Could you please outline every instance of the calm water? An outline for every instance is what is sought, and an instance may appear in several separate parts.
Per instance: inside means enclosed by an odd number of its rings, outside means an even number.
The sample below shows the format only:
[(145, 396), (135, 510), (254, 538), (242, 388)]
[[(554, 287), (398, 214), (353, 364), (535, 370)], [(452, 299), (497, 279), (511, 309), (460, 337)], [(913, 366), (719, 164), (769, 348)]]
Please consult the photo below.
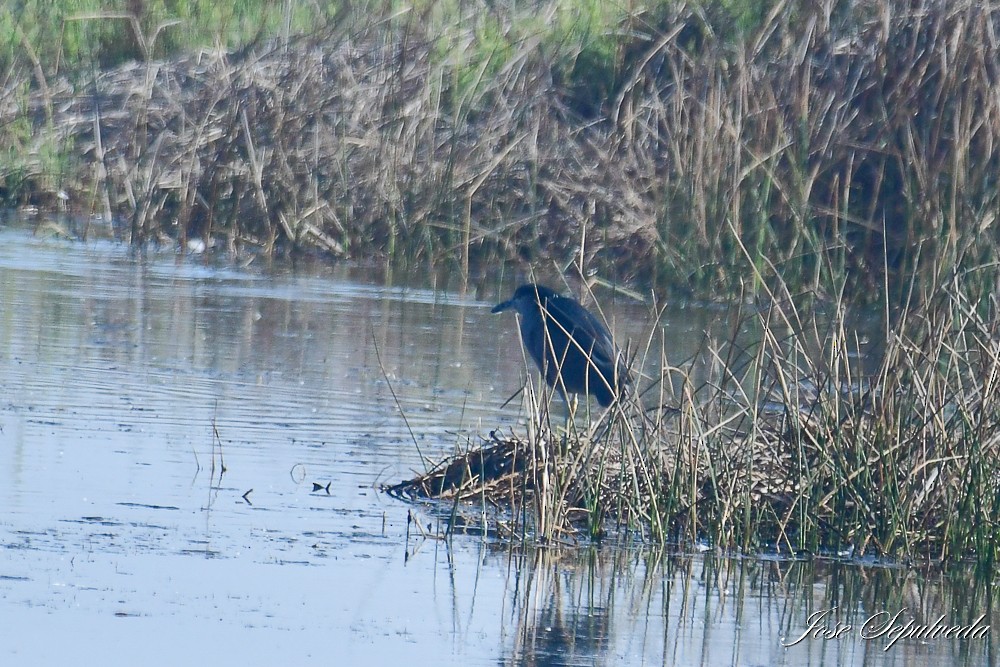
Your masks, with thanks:
[[(409, 287), (362, 269), (238, 268), (163, 253), (138, 258), (113, 242), (73, 242), (34, 236), (29, 228), (0, 226), (0, 663), (15, 665), (311, 664), (570, 665), (811, 665), (996, 664), (993, 637), (892, 640), (864, 621), (881, 611), (929, 624), (943, 614), (948, 625), (997, 622), (991, 588), (962, 573), (943, 574), (868, 564), (802, 563), (619, 549), (512, 549), (470, 533), (446, 541), (424, 538), (406, 523), (411, 511), (427, 531), (447, 515), (431, 505), (409, 505), (381, 494), (376, 487), (422, 469), (420, 453), (435, 460), (494, 427), (517, 427), (517, 408), (500, 406), (521, 382), (513, 318), (490, 315), (498, 291), (460, 296), (456, 290)], [(690, 308), (664, 322), (679, 358), (696, 351), (700, 332), (717, 315)], [(608, 313), (620, 335), (645, 336), (644, 308), (609, 302)], [(813, 613), (816, 628), (838, 638), (808, 637), (786, 649), (807, 630)]]

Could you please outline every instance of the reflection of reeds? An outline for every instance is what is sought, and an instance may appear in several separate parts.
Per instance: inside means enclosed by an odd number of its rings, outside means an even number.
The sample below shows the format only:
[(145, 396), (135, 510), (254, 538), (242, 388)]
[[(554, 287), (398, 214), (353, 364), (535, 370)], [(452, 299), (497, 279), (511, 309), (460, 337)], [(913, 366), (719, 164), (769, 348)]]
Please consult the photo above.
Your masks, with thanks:
[[(997, 606), (990, 592), (993, 576), (957, 567), (948, 572), (823, 560), (752, 559), (669, 553), (656, 550), (512, 548), (501, 549), (496, 558), (506, 565), (511, 610), (510, 653), (503, 664), (543, 664), (554, 655), (571, 664), (603, 664), (627, 654), (634, 664), (772, 664), (783, 659), (798, 664), (850, 664), (866, 646), (884, 649), (889, 637), (864, 639), (860, 631), (865, 619), (878, 612), (905, 610), (901, 618), (928, 625), (944, 613), (948, 625), (971, 625), (979, 615), (986, 615), (981, 625), (996, 627)], [(980, 641), (950, 642), (903, 640), (892, 649), (917, 661), (935, 655), (948, 664), (973, 665), (986, 663), (994, 648), (992, 635)], [(810, 614), (830, 609), (829, 627), (840, 621), (853, 629), (832, 642), (811, 637), (776, 660), (775, 649), (805, 632)]]
[(897, 312), (875, 359), (864, 358), (843, 306), (825, 314), (812, 314), (787, 291), (774, 293), (768, 303), (740, 311), (731, 339), (704, 345), (705, 364), (689, 372), (666, 366), (657, 374), (638, 383), (640, 389), (616, 403), (596, 421), (550, 416), (551, 390), (526, 388), (528, 422), (524, 434), (495, 439), (420, 480), (422, 496), (483, 497), (510, 507), (516, 535), (529, 533), (547, 542), (580, 531), (592, 537), (640, 531), (655, 542), (704, 540), (723, 548), (819, 552), (828, 549), (912, 557), (958, 558), (971, 555), (989, 564), (1000, 552), (996, 518), (1000, 503), (1000, 326), (967, 285), (978, 281), (953, 276), (935, 295)]
[[(594, 270), (706, 294), (739, 290), (743, 279), (769, 262), (791, 284), (830, 295), (833, 277), (861, 296), (886, 285), (880, 273), (926, 280), (924, 270), (997, 258), (994, 216), (1000, 205), (1000, 101), (997, 96), (997, 9), (983, 2), (931, 0), (924, 2), (781, 3), (739, 35), (723, 3), (664, 3), (651, 9), (596, 11), (550, 3), (503, 3), (450, 10), (376, 2), (309, 36), (256, 44), (240, 52), (203, 51), (184, 57), (119, 66), (78, 87), (48, 73), (42, 55), (30, 67), (10, 69), (12, 84), (0, 90), (0, 145), (16, 158), (0, 169), (7, 201), (51, 199), (63, 187), (83, 212), (109, 212), (131, 222), (132, 240), (205, 238), (226, 246), (318, 247), (337, 255), (408, 255), (443, 261), (467, 270), (474, 258), (555, 256), (564, 266), (574, 255)], [(35, 72), (39, 94), (19, 99), (28, 72)], [(887, 284), (896, 294), (906, 290), (901, 279)]]

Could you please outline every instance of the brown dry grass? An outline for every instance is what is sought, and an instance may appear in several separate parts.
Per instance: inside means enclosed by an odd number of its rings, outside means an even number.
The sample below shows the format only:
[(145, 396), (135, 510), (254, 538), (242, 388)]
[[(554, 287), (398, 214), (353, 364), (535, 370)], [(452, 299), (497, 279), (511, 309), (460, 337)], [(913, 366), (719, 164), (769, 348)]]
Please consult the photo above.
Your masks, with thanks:
[(612, 24), (585, 29), (566, 21), (553, 3), (441, 14), (430, 7), (388, 7), (316, 34), (232, 54), (208, 51), (165, 62), (148, 62), (99, 73), (94, 81), (47, 80), (43, 65), (9, 71), (0, 106), (0, 144), (19, 157), (0, 170), (8, 201), (52, 202), (60, 187), (78, 212), (115, 216), (132, 242), (200, 237), (230, 248), (320, 248), (337, 256), (419, 258), (468, 270), (479, 259), (577, 260), (591, 271), (701, 295), (760, 290), (755, 278), (776, 271), (786, 283), (833, 298), (835, 284), (864, 299), (877, 290), (901, 299), (914, 275), (924, 297), (932, 292), (934, 276), (998, 259), (995, 216), (1000, 206), (1000, 101), (997, 97), (998, 11), (990, 2), (927, 0), (916, 3), (853, 0), (802, 5), (780, 2), (747, 33), (733, 34), (717, 4), (667, 4), (618, 15)]

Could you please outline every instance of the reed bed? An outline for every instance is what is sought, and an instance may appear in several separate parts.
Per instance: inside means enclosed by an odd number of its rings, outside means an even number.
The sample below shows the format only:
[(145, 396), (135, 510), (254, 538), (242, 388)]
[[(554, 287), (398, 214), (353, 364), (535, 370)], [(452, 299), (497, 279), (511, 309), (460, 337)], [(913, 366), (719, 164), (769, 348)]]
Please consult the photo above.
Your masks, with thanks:
[(998, 551), (996, 513), (1000, 496), (998, 455), (1000, 412), (996, 381), (1000, 365), (1000, 341), (994, 298), (968, 288), (977, 279), (956, 273), (929, 300), (906, 305), (890, 315), (876, 353), (862, 346), (858, 335), (848, 325), (844, 306), (821, 316), (796, 307), (795, 300), (787, 291), (752, 313), (760, 336), (752, 345), (734, 352), (734, 341), (710, 351), (718, 366), (708, 381), (681, 403), (680, 448), (690, 453), (676, 473), (698, 494), (672, 494), (673, 506), (687, 513), (682, 527), (689, 538), (707, 537), (714, 543), (748, 549), (765, 545), (792, 551), (834, 551), (911, 558), (956, 559), (971, 556), (982, 562), (995, 563)]
[(0, 193), (7, 202), (57, 207), (114, 220), (131, 243), (200, 241), (233, 250), (319, 249), (337, 256), (415, 259), (468, 271), (495, 259), (577, 261), (589, 270), (674, 293), (716, 296), (736, 293), (769, 262), (788, 284), (834, 299), (839, 285), (853, 298), (903, 297), (908, 279), (996, 261), (1000, 127), (998, 9), (993, 2), (857, 0), (771, 4), (765, 14), (736, 3), (668, 2), (613, 9), (555, 1), (438, 5), (374, 3), (304, 35), (257, 41), (240, 50), (209, 49), (165, 59), (148, 59), (94, 72), (15, 57), (0, 89), (0, 145), (13, 158), (0, 167)]
[(473, 508), (481, 505), (508, 508), (499, 533), (544, 542), (641, 536), (655, 543), (706, 544), (724, 550), (879, 556), (907, 559), (955, 560), (971, 558), (989, 566), (1000, 552), (1000, 390), (1000, 329), (994, 297), (969, 290), (979, 279), (953, 273), (934, 296), (891, 312), (881, 340), (864, 344), (848, 323), (846, 307), (817, 314), (786, 290), (733, 313), (730, 337), (707, 339), (696, 364), (660, 365), (666, 357), (652, 336), (635, 367), (648, 369), (634, 391), (598, 417), (564, 420), (561, 402), (527, 387), (524, 431), (490, 439), (429, 473), (391, 488), (394, 495), (446, 498)]

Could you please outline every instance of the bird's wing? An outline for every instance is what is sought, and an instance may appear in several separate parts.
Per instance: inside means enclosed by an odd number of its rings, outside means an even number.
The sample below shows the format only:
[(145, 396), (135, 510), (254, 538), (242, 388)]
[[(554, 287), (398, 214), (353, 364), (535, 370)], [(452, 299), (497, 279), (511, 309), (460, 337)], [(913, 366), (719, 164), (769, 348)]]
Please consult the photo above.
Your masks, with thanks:
[(615, 356), (615, 346), (608, 330), (601, 321), (575, 301), (565, 297), (557, 296), (547, 300), (549, 314), (580, 346), (584, 352), (590, 352), (592, 362), (599, 367), (603, 365), (611, 367)]

